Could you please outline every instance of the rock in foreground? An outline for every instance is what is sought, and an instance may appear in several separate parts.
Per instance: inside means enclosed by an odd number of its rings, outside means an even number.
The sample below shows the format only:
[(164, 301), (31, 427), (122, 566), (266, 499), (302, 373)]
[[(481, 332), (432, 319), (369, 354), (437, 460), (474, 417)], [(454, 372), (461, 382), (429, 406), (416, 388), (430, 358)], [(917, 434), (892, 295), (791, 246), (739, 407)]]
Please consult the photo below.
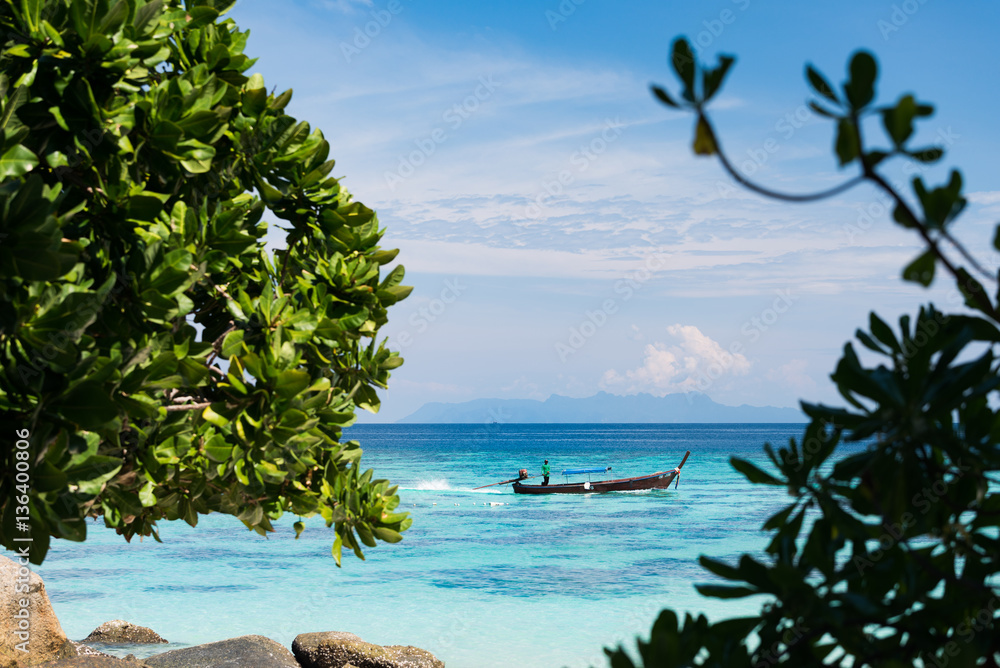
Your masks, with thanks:
[[(4, 556), (0, 556), (0, 582), (4, 583), (0, 591), (0, 667), (33, 666), (59, 658), (75, 656), (76, 651), (66, 637), (48, 599), (42, 579), (28, 568)], [(24, 652), (18, 649), (18, 645), (29, 651)], [(21, 602), (28, 602), (27, 607), (22, 607)]]
[(349, 665), (359, 668), (444, 668), (444, 664), (428, 651), (410, 646), (381, 646), (366, 642), (356, 635), (350, 633), (334, 632), (320, 632), (299, 634), (292, 643), (292, 651), (302, 668), (344, 668)]
[(59, 660), (45, 664), (40, 668), (145, 668), (147, 665), (136, 660), (123, 659), (109, 656), (97, 656), (89, 655)]
[(249, 635), (226, 640), (174, 650), (148, 657), (142, 660), (146, 665), (153, 668), (301, 668), (287, 648), (268, 638), (257, 635)]
[(112, 620), (102, 624), (93, 631), (83, 641), (84, 643), (93, 642), (112, 644), (144, 644), (165, 643), (169, 642), (151, 629), (122, 620)]

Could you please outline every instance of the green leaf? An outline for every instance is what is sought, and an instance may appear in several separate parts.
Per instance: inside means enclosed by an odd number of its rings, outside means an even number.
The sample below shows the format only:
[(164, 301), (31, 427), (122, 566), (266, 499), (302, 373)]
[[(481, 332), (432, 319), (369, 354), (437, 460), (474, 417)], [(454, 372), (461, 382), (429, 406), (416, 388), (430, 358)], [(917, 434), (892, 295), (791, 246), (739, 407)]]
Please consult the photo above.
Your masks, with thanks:
[(850, 78), (843, 88), (852, 108), (856, 111), (863, 109), (874, 97), (875, 93), (874, 85), (877, 78), (877, 64), (874, 58), (869, 52), (859, 51), (853, 57), (849, 66)]
[(381, 363), (380, 362), (379, 368), (385, 370), (391, 370), (400, 367), (404, 362), (403, 358), (398, 356), (399, 355), (395, 354), (389, 357)]
[(138, 492), (138, 498), (143, 507), (152, 507), (156, 505), (157, 500), (154, 493), (155, 487), (154, 483), (151, 481), (147, 481)]
[(189, 172), (193, 174), (201, 174), (209, 172), (212, 167), (213, 160), (215, 156), (215, 149), (197, 140), (191, 139), (180, 142), (177, 146), (177, 152), (182, 167)]
[(397, 543), (404, 539), (402, 535), (396, 531), (385, 527), (375, 527), (373, 530), (374, 536), (380, 540), (389, 543)]
[(146, 26), (162, 12), (163, 0), (151, 0), (136, 10), (132, 25), (140, 33), (145, 32)]
[(203, 408), (202, 416), (206, 421), (218, 427), (223, 428), (229, 424), (230, 420), (219, 414), (210, 406)]
[(0, 131), (5, 130), (10, 126), (13, 127), (18, 123), (15, 114), (19, 107), (27, 101), (29, 92), (28, 86), (23, 85), (17, 87), (7, 100), (5, 100), (3, 114), (0, 118)]
[(22, 145), (18, 144), (10, 148), (0, 156), (0, 180), (19, 177), (29, 172), (37, 166), (39, 162), (37, 156), (30, 150)]
[(118, 473), (123, 464), (122, 458), (102, 455), (95, 455), (88, 458), (81, 463), (64, 470), (70, 484), (75, 484), (80, 492), (86, 494), (99, 494), (106, 483)]
[(704, 117), (700, 117), (696, 125), (695, 138), (693, 144), (693, 150), (696, 155), (701, 155), (708, 156), (716, 153), (716, 146), (712, 134), (711, 129), (707, 121)]
[(272, 99), (269, 105), (272, 110), (281, 110), (285, 108), (292, 97), (293, 93), (293, 89), (289, 89)]
[(92, 381), (85, 381), (80, 383), (69, 392), (57, 405), (58, 412), (62, 418), (76, 424), (83, 429), (99, 430), (108, 427), (110, 422), (118, 416), (118, 408), (116, 404), (102, 385)]
[(343, 541), (339, 531), (338, 531), (331, 549), (331, 552), (338, 568), (342, 566), (342, 551)]
[(153, 128), (150, 138), (150, 144), (161, 151), (174, 152), (180, 139), (183, 135), (183, 131), (177, 124), (166, 120), (157, 123)]
[(914, 151), (908, 152), (909, 156), (918, 161), (924, 163), (932, 163), (937, 161), (944, 155), (944, 150), (937, 147), (928, 147), (930, 148), (919, 149)]
[(840, 101), (835, 93), (833, 88), (821, 74), (810, 65), (806, 65), (806, 75), (810, 84), (817, 93), (831, 102), (839, 106)]
[(188, 10), (189, 19), (186, 26), (187, 30), (194, 30), (214, 22), (218, 19), (220, 13), (216, 8), (205, 6), (195, 6)]
[(27, 24), (30, 31), (34, 32), (38, 30), (40, 26), (40, 19), (42, 0), (22, 0), (22, 14)]
[(23, 252), (12, 253), (12, 249), (0, 247), (0, 266), (8, 263), (11, 267), (10, 275), (33, 281), (46, 281), (53, 280), (61, 276), (71, 269), (74, 256), (34, 246), (19, 249)]
[(705, 556), (700, 556), (699, 561), (702, 567), (716, 575), (726, 579), (735, 580), (740, 579), (738, 569), (724, 562)]
[(101, 5), (105, 3), (100, 0), (75, 0), (69, 4), (71, 17), (75, 29), (85, 43), (88, 40), (98, 27), (99, 16), (101, 12)]
[(761, 593), (756, 589), (751, 587), (728, 585), (695, 585), (696, 590), (704, 596), (723, 599), (743, 598), (754, 595)]
[(399, 250), (397, 249), (390, 250), (381, 250), (374, 252), (370, 255), (370, 259), (380, 265), (384, 265), (387, 264), (393, 260), (398, 256)]
[(917, 112), (917, 105), (912, 95), (905, 95), (900, 98), (895, 107), (888, 107), (882, 110), (883, 124), (887, 133), (897, 147), (901, 147), (913, 133), (913, 119)]
[(785, 482), (767, 473), (748, 461), (737, 457), (731, 457), (730, 462), (733, 467), (740, 472), (751, 482), (755, 484), (784, 485)]
[(840, 166), (844, 166), (858, 158), (860, 149), (856, 128), (850, 120), (845, 118), (839, 121), (835, 149), (839, 159)]
[(840, 118), (840, 117), (822, 107), (813, 101), (809, 101), (808, 106), (817, 114), (824, 117), (829, 118)]
[(67, 475), (60, 469), (47, 460), (43, 460), (39, 465), (34, 468), (31, 475), (33, 488), (39, 492), (46, 492), (63, 490), (67, 484)]
[(651, 89), (655, 97), (660, 100), (664, 104), (673, 108), (680, 108), (680, 105), (671, 98), (664, 88), (652, 84)]
[(969, 273), (966, 269), (959, 267), (957, 271), (956, 283), (965, 300), (965, 304), (971, 308), (982, 311), (982, 306), (976, 297), (981, 297), (986, 294), (985, 290), (982, 284)]
[(702, 90), (703, 102), (707, 102), (716, 94), (735, 60), (732, 56), (720, 56), (720, 64), (715, 68), (703, 71), (703, 81)]
[(276, 393), (281, 397), (287, 399), (291, 399), (299, 394), (308, 387), (311, 381), (311, 377), (308, 372), (301, 370), (292, 369), (279, 372), (275, 387)]
[(867, 153), (865, 157), (868, 166), (873, 168), (879, 164), (891, 154), (883, 151), (874, 150)]
[[(796, 509), (796, 505), (791, 505), (776, 513), (767, 520), (763, 527), (766, 530), (773, 530), (784, 526), (791, 513)], [(703, 564), (706, 557), (701, 557)]]
[(680, 38), (674, 40), (670, 62), (675, 72), (683, 84), (682, 97), (690, 102), (695, 102), (694, 91), (695, 81), (696, 63), (690, 47), (686, 39)]
[(930, 286), (933, 281), (936, 264), (936, 259), (933, 251), (929, 250), (919, 256), (906, 267), (903, 272), (903, 278), (908, 281), (919, 283), (926, 287)]
[(215, 462), (227, 462), (232, 458), (234, 447), (225, 441), (226, 440), (217, 434), (205, 444), (204, 449), (205, 453), (209, 459)]
[(875, 338), (890, 349), (898, 354), (902, 354), (902, 349), (893, 332), (890, 326), (878, 316), (875, 312), (871, 312), (870, 315), (869, 327), (872, 334)]
[(228, 333), (224, 338), (221, 348), (221, 356), (226, 359), (239, 355), (243, 346), (245, 332), (241, 328)]
[(908, 207), (904, 207), (903, 205), (897, 205), (893, 211), (893, 219), (904, 227), (909, 228), (916, 227), (917, 222), (910, 214)]
[(117, 0), (111, 8), (105, 15), (99, 27), (99, 31), (104, 34), (113, 34), (127, 21), (129, 13), (129, 3), (125, 0)]

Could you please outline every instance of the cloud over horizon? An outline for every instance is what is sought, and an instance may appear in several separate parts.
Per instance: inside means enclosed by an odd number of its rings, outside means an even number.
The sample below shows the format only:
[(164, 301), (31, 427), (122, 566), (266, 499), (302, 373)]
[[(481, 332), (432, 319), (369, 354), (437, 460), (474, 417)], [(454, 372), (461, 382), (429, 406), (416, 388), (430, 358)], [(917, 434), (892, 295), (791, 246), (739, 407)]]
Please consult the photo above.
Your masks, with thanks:
[(719, 380), (748, 374), (752, 364), (744, 355), (727, 351), (717, 342), (704, 334), (696, 326), (676, 324), (666, 327), (671, 342), (656, 342), (646, 345), (643, 350), (644, 358), (641, 365), (622, 374), (611, 368), (603, 376), (601, 382), (602, 389), (625, 395), (646, 392), (661, 397), (671, 393), (697, 391), (704, 392)]

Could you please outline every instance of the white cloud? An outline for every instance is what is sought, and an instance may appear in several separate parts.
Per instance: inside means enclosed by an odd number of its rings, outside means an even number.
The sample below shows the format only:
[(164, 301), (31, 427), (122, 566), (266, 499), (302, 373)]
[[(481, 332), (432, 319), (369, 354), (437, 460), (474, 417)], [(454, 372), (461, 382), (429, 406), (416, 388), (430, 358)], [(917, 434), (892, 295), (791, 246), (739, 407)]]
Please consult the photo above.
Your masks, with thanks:
[(501, 387), (501, 391), (505, 394), (512, 394), (520, 398), (533, 399), (543, 401), (548, 398), (551, 394), (541, 391), (537, 383), (531, 382), (524, 374), (508, 385)]
[(622, 374), (613, 369), (607, 371), (602, 378), (601, 385), (603, 389), (630, 394), (646, 392), (659, 396), (677, 392), (704, 391), (718, 380), (748, 374), (751, 364), (743, 354), (734, 355), (723, 349), (720, 344), (704, 334), (696, 326), (675, 324), (666, 328), (671, 340), (667, 343), (657, 342), (645, 345), (643, 365)]
[(816, 381), (805, 372), (809, 362), (804, 359), (793, 359), (782, 366), (769, 370), (765, 375), (766, 378), (802, 394), (813, 392), (819, 387)]
[(971, 192), (966, 194), (966, 198), (972, 203), (988, 205), (1000, 203), (1000, 191), (978, 191), (976, 192)]
[(359, 8), (369, 8), (373, 6), (372, 0), (318, 0), (316, 4), (324, 9), (337, 11), (346, 14), (354, 14)]

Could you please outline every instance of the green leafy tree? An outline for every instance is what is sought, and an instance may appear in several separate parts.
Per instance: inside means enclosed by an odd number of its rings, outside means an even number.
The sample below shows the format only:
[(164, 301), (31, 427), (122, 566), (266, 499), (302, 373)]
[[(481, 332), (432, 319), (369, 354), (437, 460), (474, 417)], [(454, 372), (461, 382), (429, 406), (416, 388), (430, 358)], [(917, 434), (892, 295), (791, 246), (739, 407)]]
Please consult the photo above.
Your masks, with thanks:
[[(758, 186), (732, 167), (705, 109), (735, 61), (723, 56), (715, 68), (699, 67), (684, 39), (675, 42), (670, 60), (682, 87), (679, 97), (656, 85), (652, 93), (666, 106), (695, 113), (694, 153), (717, 157), (728, 174), (750, 190), (784, 201), (819, 201), (867, 181), (883, 191), (894, 201), (893, 221), (918, 235), (926, 248), (903, 272), (903, 279), (929, 286), (941, 269), (954, 281), (972, 313), (947, 315), (928, 304), (914, 318), (902, 316), (897, 331), (872, 312), (868, 330), (856, 332), (857, 341), (880, 360), (876, 365), (864, 365), (849, 341), (832, 377), (848, 408), (802, 403), (810, 421), (802, 438), (777, 449), (763, 446), (774, 468), (770, 472), (734, 457), (731, 464), (753, 483), (786, 488), (793, 500), (763, 525), (772, 537), (763, 560), (744, 553), (735, 564), (702, 556), (701, 565), (730, 584), (699, 585), (702, 595), (726, 599), (764, 595), (760, 615), (714, 622), (688, 614), (682, 623), (674, 611), (664, 610), (653, 625), (649, 640), (639, 640), (637, 660), (621, 648), (606, 651), (612, 667), (691, 666), (997, 666), (1000, 661), (1000, 580), (1000, 504), (996, 474), (1000, 466), (1000, 424), (994, 402), (1000, 379), (993, 348), (1000, 340), (998, 305), (973, 273), (995, 280), (950, 233), (965, 204), (961, 173), (953, 170), (947, 183), (931, 188), (915, 177), (910, 200), (890, 185), (877, 169), (894, 157), (928, 163), (941, 159), (941, 148), (909, 146), (916, 120), (930, 116), (934, 108), (908, 94), (885, 106), (875, 106), (876, 59), (859, 51), (850, 59), (848, 77), (838, 91), (812, 66), (805, 73), (815, 95), (810, 108), (835, 124), (834, 150), (841, 167), (857, 169), (857, 174), (830, 190), (798, 196)], [(869, 116), (882, 121), (886, 144), (871, 148), (862, 131)], [(841, 442), (866, 442), (862, 452), (835, 457)], [(1000, 250), (1000, 227), (993, 246)]]
[[(361, 545), (398, 541), (412, 520), (397, 512), (396, 488), (360, 468), (361, 449), (356, 441), (341, 442), (341, 428), (353, 422), (356, 407), (378, 410), (376, 391), (403, 360), (376, 340), (389, 306), (407, 295), (401, 265), (382, 275), (398, 251), (379, 249), (380, 231), (374, 211), (353, 200), (335, 177), (324, 135), (284, 113), (292, 93), (269, 94), (260, 75), (243, 74), (255, 62), (243, 53), (248, 34), (220, 17), (235, 3), (223, 0), (5, 0), (0, 3), (0, 426), (3, 464), (0, 479), (0, 543), (12, 549), (30, 534), (32, 563), (41, 563), (52, 537), (84, 541), (87, 517), (98, 517), (124, 537), (156, 535), (157, 520), (182, 519), (194, 526), (200, 513), (226, 512), (263, 535), (283, 513), (321, 517), (337, 530), (332, 552), (339, 566), (343, 545), (362, 557)], [(266, 249), (267, 217), (280, 219), (285, 246), (273, 252)]]

